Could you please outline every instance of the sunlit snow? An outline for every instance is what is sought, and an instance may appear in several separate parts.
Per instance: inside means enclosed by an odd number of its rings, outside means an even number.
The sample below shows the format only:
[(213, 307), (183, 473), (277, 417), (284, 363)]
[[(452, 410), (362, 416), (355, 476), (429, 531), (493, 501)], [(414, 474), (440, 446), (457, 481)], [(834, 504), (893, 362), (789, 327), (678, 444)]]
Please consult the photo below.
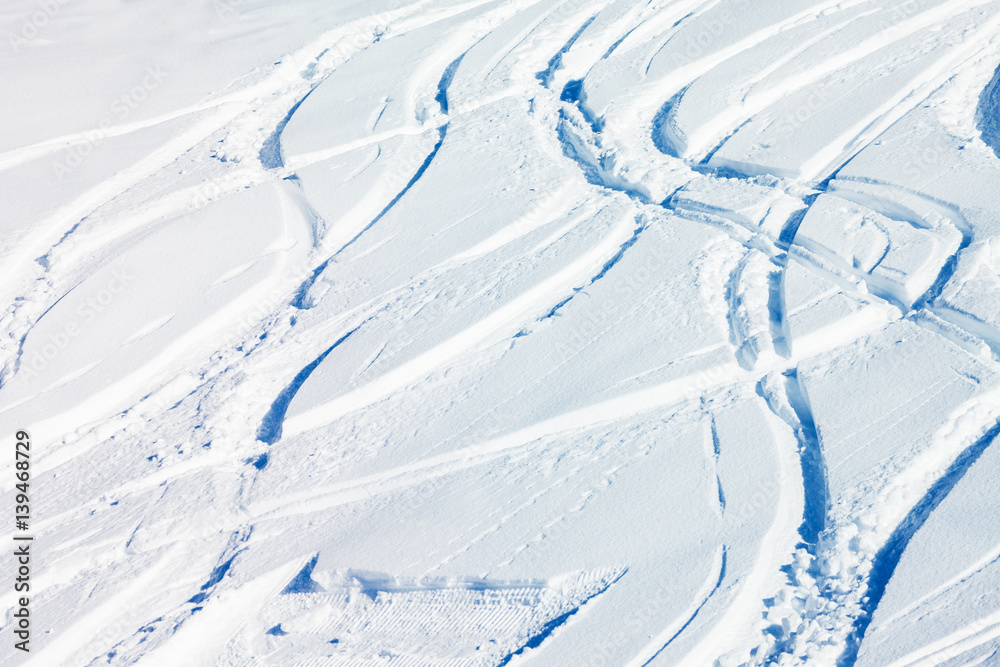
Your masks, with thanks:
[(393, 0), (10, 0), (3, 5), (0, 69), (0, 433), (5, 545), (16, 544), (15, 433), (31, 433), (31, 652), (18, 651), (14, 556), (3, 556), (0, 665), (255, 665), (644, 667), (1000, 665), (1000, 247), (1000, 0)]

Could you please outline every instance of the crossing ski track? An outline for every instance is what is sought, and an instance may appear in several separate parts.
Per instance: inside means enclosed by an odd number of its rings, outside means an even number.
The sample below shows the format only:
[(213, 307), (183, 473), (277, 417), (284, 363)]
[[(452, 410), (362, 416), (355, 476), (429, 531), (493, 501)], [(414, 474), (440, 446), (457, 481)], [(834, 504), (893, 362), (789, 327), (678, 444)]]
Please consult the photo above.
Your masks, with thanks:
[[(977, 284), (964, 261), (997, 268), (997, 227), (969, 222), (984, 200), (927, 194), (924, 172), (908, 185), (840, 173), (921, 108), (944, 108), (942, 126), (969, 133), (965, 148), (997, 175), (1000, 5), (993, 1), (776, 3), (766, 11), (737, 0), (646, 2), (579, 0), (418, 0), (338, 25), (232, 87), (186, 108), (101, 128), (102, 142), (178, 127), (156, 148), (34, 220), (17, 220), (1, 258), (0, 424), (32, 433), (37, 545), (45, 554), (33, 581), (38, 647), (25, 664), (228, 664), (254, 655), (263, 664), (519, 665), (523, 664), (854, 665), (870, 627), (888, 624), (975, 576), (996, 558), (996, 550), (884, 621), (878, 610), (910, 542), (998, 436), (998, 340), (987, 322), (945, 304), (942, 294)], [(971, 394), (956, 393), (924, 450), (892, 451), (852, 487), (837, 486), (828, 473), (829, 410), (810, 391), (840, 358), (866, 366), (888, 332), (913, 329), (961, 357)], [(281, 221), (263, 248), (193, 251), (196, 263), (223, 257), (209, 284), (184, 283), (188, 300), (225, 293), (208, 311), (153, 312), (126, 332), (98, 319), (110, 351), (92, 360), (68, 341), (39, 366), (34, 359), (81, 317), (66, 304), (102, 293), (101, 271), (192, 220), (221, 219), (238, 235), (244, 213), (231, 204), (249, 190)], [(904, 242), (889, 240), (873, 268), (864, 264), (848, 229), (824, 255), (795, 236), (821, 196), (862, 207), (866, 226), (879, 215), (962, 242), (914, 268), (929, 288), (911, 303), (901, 303), (872, 273)], [(586, 544), (612, 528), (604, 506), (631, 508), (615, 522), (643, 521), (643, 498), (619, 499), (631, 483), (648, 495), (682, 483), (649, 463), (669, 447), (694, 484), (710, 468), (712, 527), (693, 539), (670, 507), (658, 506), (650, 530), (678, 530), (678, 549), (662, 547), (658, 533), (588, 558)], [(782, 153), (783, 135), (744, 150), (743, 137), (839, 78), (859, 81), (833, 101), (846, 104), (842, 124), (798, 154)], [(332, 133), (309, 124), (355, 65), (396, 40), (409, 40), (413, 60), (379, 76), (368, 119)], [(992, 597), (984, 615), (895, 659), (900, 667), (956, 658), (1000, 637), (1000, 604)], [(718, 471), (745, 443), (720, 437), (716, 417), (746, 409), (762, 420), (761, 468), (736, 476)], [(416, 630), (391, 605), (412, 605), (430, 617), (484, 604), (479, 626), (456, 622), (434, 642), (401, 649)], [(93, 132), (76, 132), (0, 153), (0, 177), (93, 141)], [(390, 548), (366, 561), (321, 533), (335, 519), (363, 544), (393, 543), (394, 521), (415, 521), (409, 562)], [(851, 98), (867, 79), (910, 65), (913, 39), (929, 54), (881, 100)], [(667, 341), (655, 306), (668, 295), (700, 334), (702, 341)], [(700, 114), (684, 107), (729, 70), (741, 72), (724, 104)], [(982, 86), (965, 110), (947, 106), (960, 70), (976, 71)], [(679, 444), (707, 420), (711, 422), (708, 465)], [(813, 293), (791, 309), (793, 264), (811, 277)], [(495, 146), (499, 166), (462, 161), (477, 141)], [(927, 387), (904, 387), (925, 405), (952, 385), (926, 376)], [(633, 352), (607, 363), (592, 357), (612, 341)], [(341, 209), (316, 194), (347, 180)], [(353, 624), (379, 631), (313, 641)], [(14, 498), (11, 460), (0, 463), (5, 496)], [(368, 586), (364, 573), (382, 568), (393, 585)], [(408, 565), (452, 583), (406, 579)], [(811, 105), (785, 134), (809, 132)], [(545, 539), (565, 540), (566, 561), (544, 547)], [(525, 484), (505, 497), (499, 485), (510, 474)], [(10, 626), (15, 594), (0, 595)], [(437, 510), (457, 527), (431, 526)]]

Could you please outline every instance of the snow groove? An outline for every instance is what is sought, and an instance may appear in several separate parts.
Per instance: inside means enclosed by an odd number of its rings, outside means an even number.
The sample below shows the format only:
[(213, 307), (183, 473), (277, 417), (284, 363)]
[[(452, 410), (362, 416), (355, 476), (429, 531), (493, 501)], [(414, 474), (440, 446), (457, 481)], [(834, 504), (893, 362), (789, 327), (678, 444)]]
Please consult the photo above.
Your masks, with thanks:
[(604, 277), (622, 258), (625, 254), (638, 240), (640, 236), (649, 226), (641, 214), (635, 217), (636, 227), (630, 237), (620, 245), (615, 255), (606, 261), (598, 273), (586, 281), (584, 285), (574, 289), (573, 293), (561, 300), (547, 313), (538, 319), (539, 322), (558, 316), (560, 310), (566, 305), (573, 300), (575, 296)]
[(977, 127), (980, 131), (982, 139), (1000, 159), (1000, 67), (998, 67), (993, 77), (981, 94), (976, 114)]
[(715, 481), (717, 489), (718, 501), (721, 515), (724, 515), (726, 508), (726, 499), (720, 476), (718, 472), (718, 463), (721, 452), (721, 443), (718, 432), (715, 416), (711, 414), (710, 421), (712, 442), (713, 468), (715, 471)]
[(605, 592), (625, 575), (628, 571), (626, 567), (620, 574), (591, 594), (571, 609), (545, 623), (539, 631), (529, 638), (521, 647), (502, 658), (496, 667), (502, 667), (508, 664), (516, 657), (522, 655), (529, 649), (537, 649), (555, 632), (570, 621), (585, 605)]
[(318, 562), (319, 556), (317, 552), (303, 567), (291, 582), (281, 592), (282, 595), (323, 592), (323, 588), (316, 582), (312, 578), (312, 574)]
[(449, 115), (448, 90), (456, 72), (467, 52), (459, 56), (447, 66), (442, 75), (437, 87), (437, 93), (434, 100), (439, 104), (441, 111), (444, 115)]
[(308, 310), (316, 305), (310, 297), (310, 290), (323, 273), (336, 258), (341, 253), (377, 224), (406, 194), (422, 177), (434, 160), (445, 140), (448, 124), (446, 123), (439, 128), (439, 139), (431, 151), (410, 180), (376, 216), (351, 238), (344, 243), (337, 251), (317, 266), (310, 275), (299, 287), (291, 302), (292, 306), (300, 310)]
[(773, 349), (777, 355), (783, 358), (789, 358), (791, 354), (787, 338), (785, 318), (786, 307), (785, 305), (783, 287), (784, 269), (787, 265), (787, 256), (784, 265), (770, 273), (768, 277), (768, 305), (770, 331)]
[(825, 463), (819, 438), (808, 401), (798, 380), (797, 372), (793, 370), (785, 374), (788, 399), (800, 424), (800, 452), (805, 494), (805, 509), (802, 527), (799, 532), (808, 544), (817, 544), (820, 535), (825, 528), (829, 494)]
[(592, 24), (597, 17), (597, 12), (586, 20), (581, 26), (559, 50), (552, 57), (549, 61), (546, 69), (536, 74), (536, 77), (541, 84), (547, 88), (551, 86), (555, 72), (562, 67), (562, 60), (565, 55), (574, 45), (587, 28)]
[(674, 158), (682, 159), (682, 152), (677, 146), (669, 129), (670, 117), (676, 105), (680, 103), (687, 88), (686, 86), (664, 103), (653, 119), (651, 137), (655, 146), (661, 153)]
[(194, 604), (198, 604), (205, 601), (208, 597), (213, 589), (221, 582), (228, 572), (238, 554), (231, 557), (221, 564), (214, 570), (206, 583), (202, 585), (200, 591), (189, 599), (188, 602)]
[(557, 133), (557, 137), (562, 145), (564, 155), (577, 163), (589, 183), (599, 187), (624, 193), (641, 204), (653, 203), (647, 193), (642, 192), (616, 175), (612, 170), (613, 164), (608, 153), (600, 149), (596, 144), (593, 127), (577, 104), (565, 104), (560, 111)]
[(766, 401), (772, 412), (790, 426), (798, 441), (805, 503), (802, 523), (799, 531), (803, 540), (811, 550), (818, 544), (819, 538), (826, 526), (829, 493), (823, 453), (808, 400), (802, 391), (795, 368), (781, 373), (772, 373), (764, 377), (758, 384), (757, 391)]
[(729, 306), (728, 317), (737, 360), (744, 369), (750, 370), (755, 368), (760, 357), (774, 354), (772, 332), (775, 315), (772, 311), (772, 274), (776, 274), (771, 259), (760, 250), (749, 250), (743, 255), (732, 274), (727, 287)]
[(718, 575), (708, 592), (700, 593), (697, 597), (699, 601), (691, 614), (686, 616), (683, 624), (672, 633), (653, 654), (639, 664), (643, 667), (653, 664), (657, 657), (665, 650), (688, 628), (711, 598), (719, 591), (725, 578), (727, 567), (728, 548), (724, 546), (720, 549), (720, 554), (717, 558), (717, 566)]
[(335, 253), (334, 257), (358, 240), (362, 235), (380, 221), (409, 191), (423, 176), (434, 160), (445, 140), (448, 127), (447, 123), (438, 128), (439, 138), (437, 142), (411, 179), (375, 217), (365, 227), (349, 240)]
[(861, 645), (874, 613), (882, 599), (886, 588), (903, 553), (916, 532), (922, 527), (930, 515), (941, 503), (994, 441), (1000, 436), (1000, 420), (980, 438), (963, 451), (898, 525), (889, 538), (872, 559), (871, 568), (867, 582), (867, 593), (863, 599), (860, 612), (856, 618), (853, 631), (848, 639), (847, 646), (840, 660), (840, 666), (849, 667), (855, 663)]
[(331, 352), (344, 342), (359, 329), (361, 325), (346, 333), (309, 364), (298, 372), (291, 382), (278, 396), (273, 402), (265, 415), (257, 432), (257, 440), (269, 445), (275, 444), (281, 437), (285, 415), (290, 404), (299, 390), (313, 372)]
[(282, 169), (285, 165), (281, 144), (281, 134), (295, 113), (320, 83), (316, 83), (290, 108), (288, 112), (278, 123), (276, 127), (265, 141), (259, 152), (259, 160), (264, 169)]

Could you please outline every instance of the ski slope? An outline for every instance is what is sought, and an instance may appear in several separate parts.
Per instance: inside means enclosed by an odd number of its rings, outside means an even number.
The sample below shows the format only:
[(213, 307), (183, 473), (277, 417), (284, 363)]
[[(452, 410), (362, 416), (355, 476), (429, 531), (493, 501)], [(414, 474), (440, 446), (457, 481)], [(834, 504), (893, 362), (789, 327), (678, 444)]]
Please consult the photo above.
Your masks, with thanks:
[[(646, 666), (1000, 665), (1000, 522), (996, 507), (1000, 410), (1000, 2), (994, 0), (179, 0), (168, 17), (156, 3), (12, 0), (4, 5), (0, 150), (0, 432), (13, 449), (16, 431), (31, 433), (31, 653), (14, 650), (18, 593), (0, 586), (0, 665)], [(14, 454), (0, 458), (0, 490), (13, 515), (17, 495)], [(21, 535), (9, 519), (0, 541)]]

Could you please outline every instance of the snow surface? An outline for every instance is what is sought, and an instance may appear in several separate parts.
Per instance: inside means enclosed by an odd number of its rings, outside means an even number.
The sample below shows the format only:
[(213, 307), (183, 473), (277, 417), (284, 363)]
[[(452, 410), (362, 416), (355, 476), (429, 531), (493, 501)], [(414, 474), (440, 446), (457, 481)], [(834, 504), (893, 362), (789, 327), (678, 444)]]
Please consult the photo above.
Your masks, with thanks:
[[(0, 292), (0, 433), (31, 432), (32, 652), (13, 650), (16, 592), (0, 587), (2, 665), (706, 666), (711, 665), (1000, 665), (1000, 524), (996, 515), (1000, 401), (1000, 3), (995, 0), (648, 0), (179, 0), (170, 6), (111, 0), (10, 0), (0, 12), (6, 27), (0, 105)], [(5, 508), (15, 507), (14, 455), (0, 459)]]

